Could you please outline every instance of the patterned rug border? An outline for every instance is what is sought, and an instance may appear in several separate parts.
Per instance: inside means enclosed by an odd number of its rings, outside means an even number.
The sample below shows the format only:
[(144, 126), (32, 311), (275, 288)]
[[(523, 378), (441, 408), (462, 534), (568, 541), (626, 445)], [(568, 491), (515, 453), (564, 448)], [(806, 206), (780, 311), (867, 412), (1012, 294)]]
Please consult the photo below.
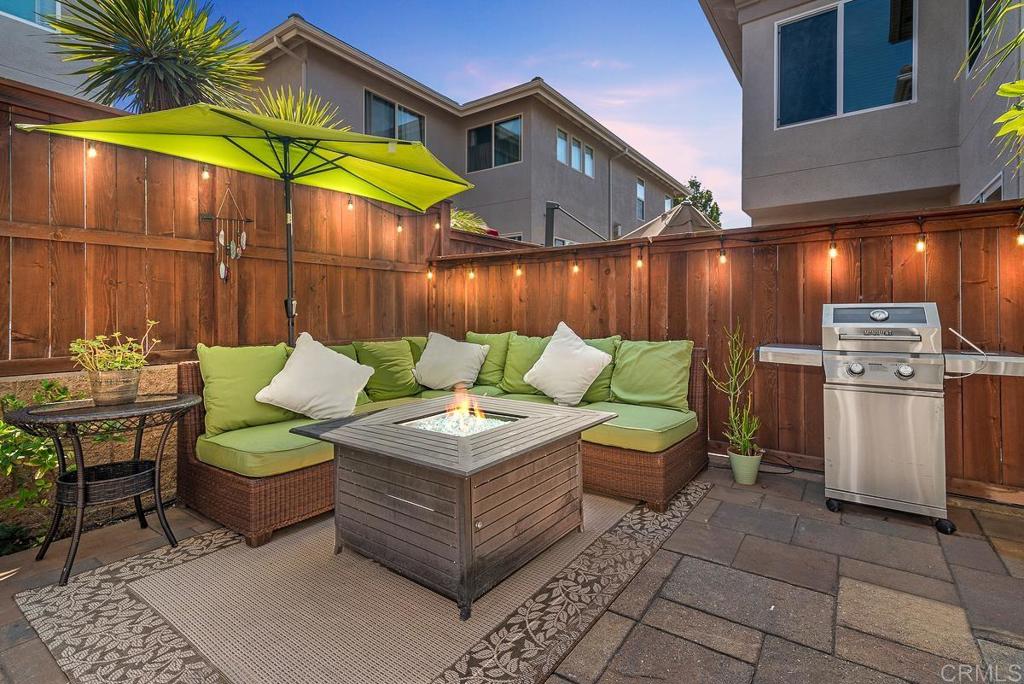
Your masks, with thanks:
[[(185, 636), (131, 590), (130, 583), (240, 543), (241, 536), (222, 528), (183, 540), (177, 548), (165, 547), (75, 575), (66, 587), (50, 585), (21, 592), (13, 598), (71, 682), (118, 682), (148, 684), (176, 681), (204, 684), (233, 684)], [(630, 510), (488, 634), (434, 680), (434, 684), (534, 684), (547, 677), (712, 487), (710, 483), (691, 481), (661, 515), (639, 505)]]

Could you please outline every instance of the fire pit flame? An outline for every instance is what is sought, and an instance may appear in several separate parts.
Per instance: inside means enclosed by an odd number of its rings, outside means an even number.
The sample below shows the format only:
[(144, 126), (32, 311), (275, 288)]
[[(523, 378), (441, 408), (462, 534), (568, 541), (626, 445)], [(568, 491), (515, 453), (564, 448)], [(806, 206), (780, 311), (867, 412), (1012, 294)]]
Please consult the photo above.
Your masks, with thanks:
[(468, 393), (465, 388), (457, 387), (454, 391), (454, 396), (447, 406), (445, 412), (403, 423), (423, 430), (456, 436), (469, 436), (504, 425), (515, 418), (507, 416), (486, 415), (475, 396)]

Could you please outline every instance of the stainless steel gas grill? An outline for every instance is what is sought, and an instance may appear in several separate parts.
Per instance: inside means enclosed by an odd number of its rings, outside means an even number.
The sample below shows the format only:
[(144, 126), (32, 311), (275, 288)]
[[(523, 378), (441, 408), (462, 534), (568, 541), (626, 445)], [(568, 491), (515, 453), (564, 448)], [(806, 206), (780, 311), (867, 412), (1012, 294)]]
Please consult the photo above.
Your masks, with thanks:
[(945, 467), (944, 380), (976, 374), (1024, 375), (1024, 357), (1009, 355), (991, 356), (981, 353), (943, 352), (938, 310), (934, 303), (860, 304), (827, 304), (823, 306), (821, 347), (790, 345), (764, 345), (758, 349), (761, 362), (823, 367), (825, 376), (824, 407), (825, 492), (828, 509), (838, 511), (843, 500), (936, 517), (939, 532), (952, 534), (956, 527), (947, 519)]

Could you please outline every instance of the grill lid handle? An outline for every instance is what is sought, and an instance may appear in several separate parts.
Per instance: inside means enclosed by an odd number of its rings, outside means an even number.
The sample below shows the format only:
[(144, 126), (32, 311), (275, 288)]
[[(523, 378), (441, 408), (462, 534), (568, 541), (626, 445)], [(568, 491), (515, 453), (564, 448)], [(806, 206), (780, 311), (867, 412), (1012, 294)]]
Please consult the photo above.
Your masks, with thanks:
[(913, 342), (922, 342), (922, 337), (916, 334), (894, 335), (870, 335), (860, 334), (840, 333), (839, 338), (842, 342), (843, 340), (854, 341), (890, 341)]

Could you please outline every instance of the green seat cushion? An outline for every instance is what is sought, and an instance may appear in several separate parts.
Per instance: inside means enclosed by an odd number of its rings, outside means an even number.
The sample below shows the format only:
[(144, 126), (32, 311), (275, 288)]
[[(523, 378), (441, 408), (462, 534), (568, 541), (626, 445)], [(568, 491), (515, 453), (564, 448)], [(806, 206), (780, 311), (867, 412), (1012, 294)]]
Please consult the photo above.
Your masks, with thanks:
[(427, 338), (420, 336), (407, 336), (402, 338), (409, 343), (414, 363), (419, 362), (427, 342)]
[(305, 417), (280, 422), (236, 429), (215, 435), (204, 434), (197, 439), (196, 450), (197, 459), (204, 463), (248, 477), (265, 477), (293, 471), (328, 461), (333, 458), (333, 447), (329, 443), (291, 433), (290, 429), (316, 422)]
[(581, 399), (590, 403), (604, 401), (610, 401), (612, 397), (611, 390), (611, 380), (613, 372), (617, 349), (621, 341), (621, 336), (616, 335), (607, 338), (591, 339), (583, 340), (586, 344), (606, 353), (612, 357), (612, 362), (605, 367), (593, 382)]
[(687, 394), (693, 346), (693, 342), (688, 340), (656, 342), (627, 340), (620, 343), (617, 350), (611, 380), (612, 401), (636, 405), (657, 406), (683, 410), (688, 409)]
[(365, 390), (370, 399), (374, 402), (417, 395), (422, 389), (413, 376), (414, 362), (410, 343), (404, 340), (373, 342), (354, 342), (358, 363), (374, 368), (374, 373), (367, 383)]
[(550, 340), (550, 336), (546, 337), (536, 337), (522, 336), (512, 332), (509, 342), (507, 355), (502, 379), (497, 385), (505, 392), (511, 394), (542, 394), (539, 390), (525, 381), (524, 376), (539, 359)]
[(653, 453), (660, 452), (676, 444), (698, 430), (697, 415), (692, 411), (632, 405), (612, 402), (599, 402), (590, 405), (588, 409), (618, 413), (617, 417), (607, 422), (584, 431), (581, 436), (584, 441), (614, 447)]
[(510, 339), (515, 332), (500, 333), (486, 333), (466, 332), (466, 341), (471, 343), (489, 346), (489, 350), (478, 374), (477, 381), (480, 385), (488, 385), (497, 386), (502, 380), (507, 357)]
[[(531, 402), (549, 405), (554, 405), (554, 400), (542, 394), (506, 394), (501, 396), (501, 398), (514, 400)], [(587, 402), (582, 402), (576, 406), (579, 407), (587, 406)]]
[(286, 344), (272, 346), (232, 347), (209, 347), (203, 344), (197, 344), (197, 353), (204, 384), (205, 433), (211, 437), (227, 431), (279, 422), (295, 418), (296, 414), (281, 408), (256, 401), (255, 395), (270, 383), (274, 376), (283, 369), (287, 358)]
[[(479, 396), (503, 396), (504, 394), (498, 387), (487, 385), (477, 385), (469, 388), (468, 393)], [(432, 390), (428, 389), (420, 393), (420, 398), (427, 399), (450, 395), (453, 393), (448, 390)]]

